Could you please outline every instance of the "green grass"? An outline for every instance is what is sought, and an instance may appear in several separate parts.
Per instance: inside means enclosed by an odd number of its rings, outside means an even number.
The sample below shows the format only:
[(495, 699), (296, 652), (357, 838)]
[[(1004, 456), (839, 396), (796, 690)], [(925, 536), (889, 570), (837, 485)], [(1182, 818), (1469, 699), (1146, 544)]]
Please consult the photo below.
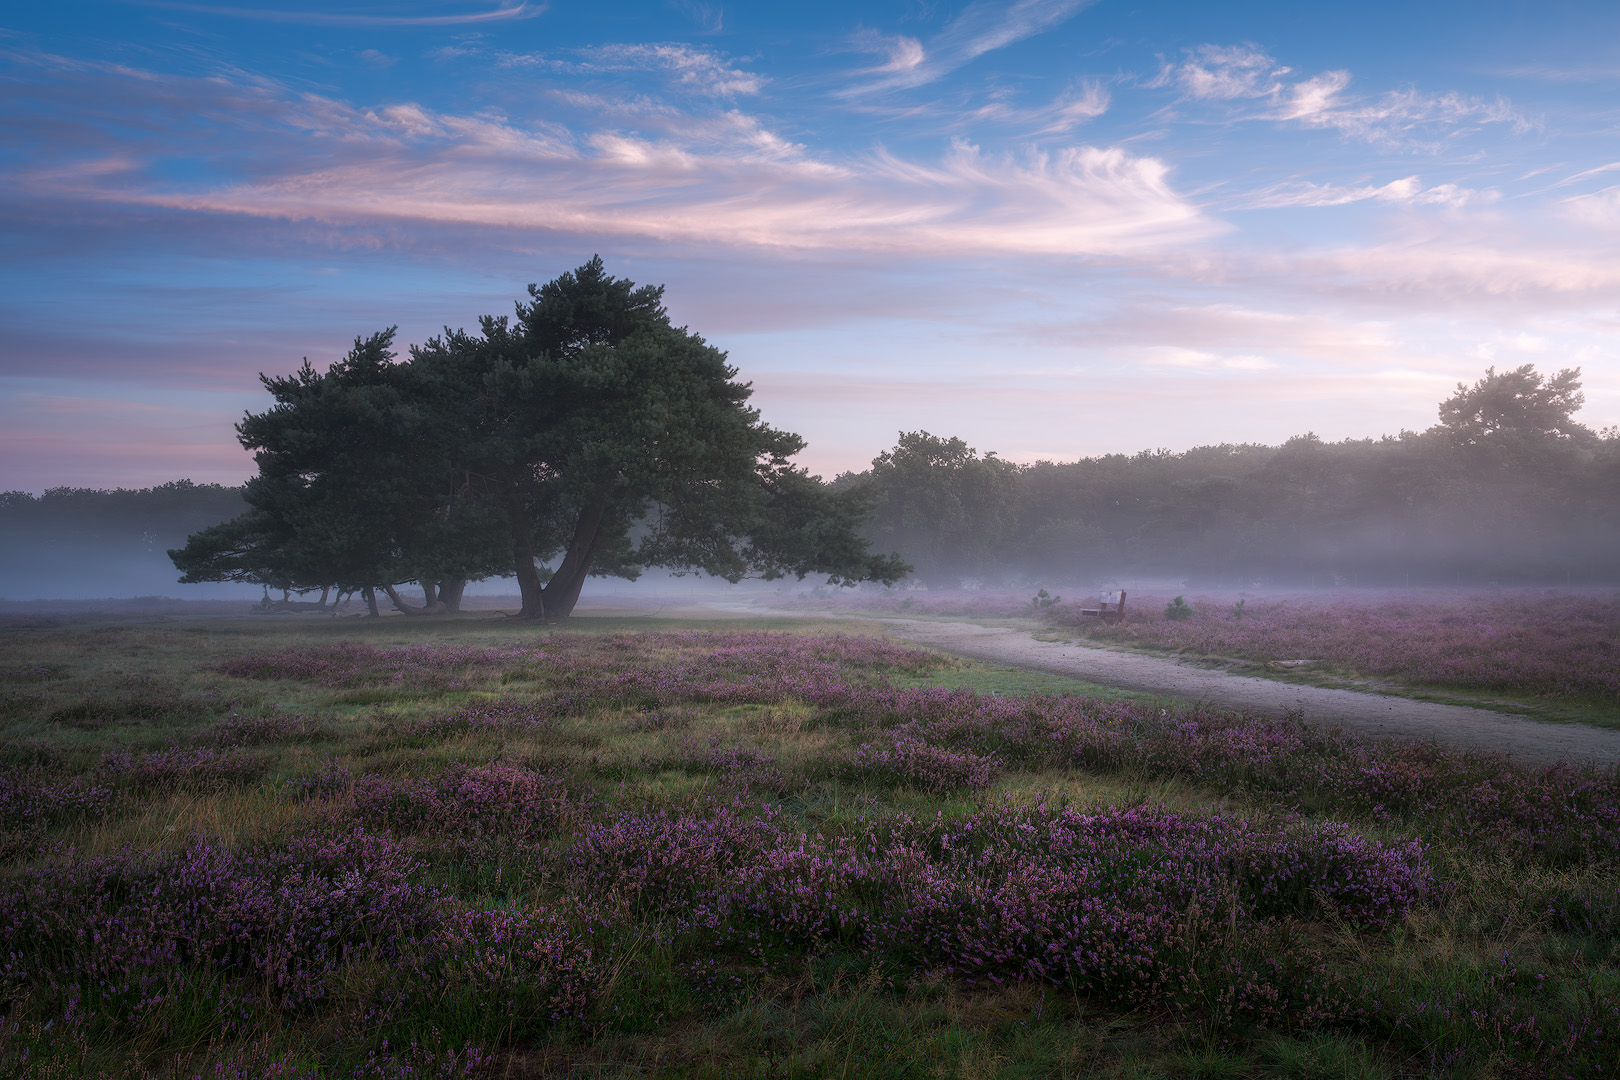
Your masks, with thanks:
[(1183, 704), (1179, 699), (1107, 687), (1073, 678), (993, 665), (966, 659), (953, 660), (956, 666), (946, 667), (926, 676), (894, 679), (895, 686), (938, 687), (948, 689), (969, 689), (984, 694), (1007, 696), (1038, 694), (1174, 704)]

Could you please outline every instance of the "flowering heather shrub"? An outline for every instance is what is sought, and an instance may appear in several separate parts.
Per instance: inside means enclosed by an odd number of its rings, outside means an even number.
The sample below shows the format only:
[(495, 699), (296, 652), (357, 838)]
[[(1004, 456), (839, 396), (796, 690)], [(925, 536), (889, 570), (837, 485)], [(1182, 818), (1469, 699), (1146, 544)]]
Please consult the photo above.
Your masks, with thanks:
[(881, 783), (912, 786), (939, 794), (964, 789), (981, 789), (993, 783), (1001, 771), (998, 762), (992, 757), (953, 751), (929, 745), (915, 738), (899, 737), (891, 746), (879, 749), (867, 744), (860, 745), (853, 756), (853, 778), (874, 780)]
[[(479, 1048), (468, 1046), (459, 1051), (445, 1049), (435, 1040), (429, 1045), (412, 1042), (404, 1046), (392, 1045), (385, 1038), (379, 1051), (372, 1051), (365, 1062), (354, 1069), (347, 1080), (454, 1080), (460, 1078), (498, 1075), (496, 1059)], [(245, 1072), (228, 1074), (243, 1080), (254, 1080), (261, 1074)], [(321, 1074), (311, 1074), (310, 1080)]]
[(492, 910), (446, 901), (430, 949), (403, 957), (394, 976), (402, 992), (420, 999), (416, 1003), (437, 1025), (475, 1031), (480, 1038), (494, 1039), (537, 1035), (552, 1023), (582, 1021), (606, 973), (583, 936), (556, 912)]
[(351, 771), (335, 759), (325, 759), (318, 772), (297, 778), (291, 785), (296, 798), (300, 800), (331, 799), (348, 791), (353, 781)]
[(1424, 602), (1395, 599), (1380, 604), (1295, 600), (1246, 608), (1243, 619), (1232, 619), (1212, 601), (1197, 604), (1198, 614), (1178, 622), (1148, 614), (1148, 601), (1120, 623), (1099, 623), (1069, 615), (1063, 620), (1082, 627), (1090, 638), (1161, 649), (1263, 661), (1306, 658), (1366, 675), (1379, 675), (1415, 682), (1554, 696), (1620, 697), (1620, 597), (1523, 597)]
[(190, 791), (195, 792), (216, 791), (257, 782), (268, 769), (268, 761), (240, 754), (220, 753), (210, 748), (171, 747), (164, 750), (139, 754), (122, 752), (106, 755), (101, 767), (102, 774), (138, 790), (148, 792)]
[(374, 775), (361, 776), (352, 786), (352, 814), (366, 825), (401, 832), (436, 832), (482, 836), (495, 834), (524, 839), (540, 838), (589, 814), (589, 802), (573, 797), (561, 781), (536, 771), (499, 761), (473, 768), (454, 767), (426, 780), (390, 780)]
[(684, 730), (705, 715), (702, 710), (689, 706), (674, 706), (654, 709), (634, 715), (627, 722), (627, 726), (630, 731), (641, 733), (671, 730)]
[(233, 713), (230, 717), (216, 722), (196, 732), (192, 740), (198, 743), (221, 748), (315, 741), (329, 736), (314, 718), (301, 714), (273, 714), (269, 716), (245, 716)]
[(676, 905), (698, 887), (717, 884), (744, 864), (750, 850), (758, 850), (780, 834), (770, 810), (756, 818), (744, 804), (736, 802), (706, 809), (702, 816), (680, 814), (667, 809), (649, 813), (620, 815), (610, 822), (588, 826), (563, 858), (572, 879), (603, 895), (616, 897), (632, 908), (648, 904), (656, 910)]
[[(1485, 1062), (1505, 1075), (1597, 1075), (1620, 1063), (1620, 1018), (1610, 962), (1570, 975), (1553, 956), (1620, 933), (1620, 773), (1568, 767), (1534, 769), (1434, 745), (1366, 740), (1285, 720), (1122, 702), (892, 687), (887, 673), (932, 671), (937, 657), (881, 642), (758, 634), (545, 635), (513, 649), (289, 649), (252, 659), (247, 677), (297, 677), (332, 686), (476, 684), (487, 699), (379, 721), (317, 767), (290, 743), (319, 729), (302, 717), (225, 718), (169, 750), (95, 756), (80, 736), (0, 745), (0, 933), (0, 1074), (160, 1068), (181, 1076), (474, 1076), (555, 1063), (560, 1025), (632, 1036), (667, 1017), (657, 1038), (688, 1054), (694, 1017), (786, 1025), (788, 1040), (853, 1038), (851, 1025), (921, 1024), (922, 999), (888, 990), (912, 981), (974, 995), (994, 983), (1028, 984), (1018, 994), (1134, 1012), (1154, 1025), (1166, 1014), (1247, 1056), (1276, 1031), (1366, 1040), (1374, 1055), (1436, 1073)], [(319, 834), (237, 850), (200, 837), (183, 850), (84, 855), (85, 815), (183, 791), (255, 782), (266, 766), (315, 771), (265, 795), (322, 801), (284, 816)], [(1230, 797), (1246, 815), (1187, 813), (1151, 805), (1102, 811), (974, 797), (1000, 773), (1053, 772), (1087, 772)], [(447, 736), (543, 730), (569, 714), (586, 717), (550, 747), (581, 779), (503, 759), (426, 771)], [(1548, 983), (1461, 954), (1436, 961), (1428, 934), (1502, 923), (1525, 937), (1517, 953), (1545, 967)], [(726, 802), (693, 795), (657, 774), (667, 768), (705, 774)], [(904, 804), (940, 808), (901, 814), (884, 801), (886, 786), (905, 786)], [(1036, 1037), (1081, 1040), (1070, 1013)], [(1343, 822), (1419, 839), (1375, 842)], [(446, 1046), (512, 1048), (507, 1060)], [(806, 978), (816, 999), (796, 1007)], [(1405, 924), (1415, 933), (1365, 934)]]
[(437, 687), (471, 671), (488, 672), (541, 655), (538, 650), (527, 648), (484, 649), (451, 645), (406, 646), (380, 648), (358, 643), (342, 643), (319, 646), (293, 646), (275, 652), (249, 655), (224, 662), (218, 670), (236, 678), (261, 680), (286, 679), (310, 682), (329, 687), (351, 687), (390, 684)]
[(12, 828), (39, 823), (71, 821), (83, 817), (96, 817), (106, 813), (117, 803), (121, 794), (114, 785), (94, 776), (78, 775), (63, 776), (50, 770), (37, 768), (29, 769), (0, 769), (0, 828)]
[(382, 648), (350, 643), (319, 647), (300, 646), (230, 660), (220, 666), (222, 673), (244, 679), (296, 679), (334, 688), (391, 684), (424, 688), (443, 687), (451, 680), (498, 672), (528, 676), (578, 696), (604, 694), (612, 701), (657, 706), (660, 695), (695, 697), (707, 693), (721, 701), (735, 695), (738, 682), (790, 694), (793, 686), (842, 681), (843, 672), (877, 677), (892, 671), (920, 674), (940, 666), (941, 659), (920, 650), (869, 639), (837, 636), (812, 638), (770, 633), (711, 634), (693, 632), (625, 635), (553, 634), (542, 639), (543, 648), (479, 648), (443, 645)]
[(555, 725), (556, 717), (553, 710), (542, 703), (517, 699), (503, 699), (475, 704), (452, 712), (418, 721), (409, 728), (412, 735), (429, 738), (441, 738), (468, 732), (503, 732), (546, 729)]
[(40, 681), (54, 677), (58, 674), (57, 668), (47, 665), (33, 664), (0, 668), (0, 682), (31, 682)]
[(326, 996), (328, 977), (350, 957), (393, 957), (432, 925), (431, 895), (409, 881), (416, 864), (393, 841), (357, 833), (345, 837), (295, 840), (285, 846), (236, 852), (202, 839), (177, 852), (123, 853), (30, 870), (0, 886), (0, 988), (9, 999), (23, 992), (64, 1005), (76, 999), (86, 1011), (125, 1023), (159, 1011), (188, 990), (188, 979), (216, 980), (221, 995), (266, 998), (283, 1010), (299, 1010)]
[(788, 778), (780, 767), (776, 757), (741, 745), (727, 743), (716, 733), (705, 739), (690, 738), (683, 741), (678, 756), (667, 764), (675, 767), (713, 775), (727, 786), (743, 789), (756, 787), (777, 790), (789, 787)]
[(798, 833), (769, 816), (751, 821), (733, 804), (701, 815), (629, 815), (589, 829), (565, 856), (575, 888), (588, 895), (613, 896), (632, 911), (662, 916), (671, 932), (742, 944), (764, 937), (800, 946), (831, 940), (907, 968), (948, 968), (972, 977), (1060, 982), (1129, 1002), (1169, 1001), (1177, 974), (1195, 953), (1265, 919), (1314, 914), (1325, 908), (1356, 923), (1381, 924), (1397, 918), (1433, 892), (1434, 880), (1418, 844), (1379, 845), (1333, 827), (1252, 825), (1236, 818), (1196, 818), (1145, 808), (1088, 815), (1072, 809), (1000, 807), (955, 822), (875, 821), (833, 838)]
[(1416, 818), (1440, 837), (1462, 842), (1496, 844), (1556, 862), (1620, 859), (1620, 773), (1568, 765), (1534, 768), (1516, 765), (1501, 757), (1426, 744), (1363, 739), (1285, 719), (1254, 718), (1200, 708), (1168, 710), (1140, 703), (1061, 697), (986, 698), (967, 690), (827, 688), (816, 699), (823, 721), (855, 729), (890, 729), (895, 738), (994, 759), (1011, 768), (1071, 767), (1106, 773), (1181, 778), (1213, 787), (1275, 796), (1295, 805), (1386, 820), (1394, 813)]

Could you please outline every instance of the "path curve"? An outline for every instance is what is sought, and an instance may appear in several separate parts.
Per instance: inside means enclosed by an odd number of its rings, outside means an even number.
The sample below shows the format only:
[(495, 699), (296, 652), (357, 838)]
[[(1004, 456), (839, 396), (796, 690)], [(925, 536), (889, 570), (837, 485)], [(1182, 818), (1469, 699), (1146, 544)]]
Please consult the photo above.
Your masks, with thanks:
[(1538, 721), (1476, 708), (1435, 703), (1373, 693), (1295, 685), (1197, 667), (1180, 661), (1097, 647), (1037, 640), (1024, 630), (959, 622), (881, 619), (894, 634), (921, 645), (976, 660), (1079, 679), (1099, 685), (1199, 701), (1224, 708), (1274, 716), (1298, 709), (1307, 722), (1335, 726), (1360, 735), (1440, 740), (1468, 748), (1501, 752), (1526, 763), (1587, 762), (1602, 765), (1620, 764), (1620, 731), (1582, 724)]

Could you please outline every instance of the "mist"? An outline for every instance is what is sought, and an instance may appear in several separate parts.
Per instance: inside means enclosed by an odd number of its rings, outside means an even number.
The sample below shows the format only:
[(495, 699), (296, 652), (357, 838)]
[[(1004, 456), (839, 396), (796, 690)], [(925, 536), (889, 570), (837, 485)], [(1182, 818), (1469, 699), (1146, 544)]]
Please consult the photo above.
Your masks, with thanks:
[[(900, 587), (941, 590), (1059, 585), (1076, 589), (1134, 581), (1203, 589), (1468, 588), (1523, 585), (1576, 587), (1620, 584), (1620, 431), (1593, 432), (1572, 419), (1581, 404), (1577, 369), (1545, 378), (1528, 366), (1487, 376), (1439, 404), (1439, 423), (1426, 431), (1329, 443), (1307, 432), (1276, 447), (1245, 443), (1019, 464), (927, 431), (905, 432), (864, 471), (837, 476), (830, 487), (859, 494), (869, 511), (863, 534), (875, 552), (895, 552), (913, 568)], [(248, 509), (242, 489), (182, 480), (140, 490), (72, 488), (0, 494), (0, 597), (11, 602), (159, 596), (201, 601), (260, 599), (262, 586), (232, 581), (181, 585), (168, 553), (200, 530), (237, 518)], [(594, 576), (584, 588), (583, 603), (653, 608), (797, 594), (822, 588), (815, 580), (729, 583), (651, 568), (635, 580)], [(470, 582), (465, 596), (497, 601), (518, 591), (511, 577)]]

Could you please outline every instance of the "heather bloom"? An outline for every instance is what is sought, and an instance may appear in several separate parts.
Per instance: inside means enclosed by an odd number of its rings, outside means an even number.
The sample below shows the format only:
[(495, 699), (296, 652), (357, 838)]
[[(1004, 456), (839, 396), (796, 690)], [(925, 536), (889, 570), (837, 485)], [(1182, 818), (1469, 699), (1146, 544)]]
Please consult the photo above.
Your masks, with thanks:
[(221, 753), (210, 748), (171, 747), (163, 750), (137, 754), (125, 752), (106, 755), (102, 765), (102, 774), (142, 791), (213, 791), (256, 782), (268, 768), (264, 759), (237, 753)]
[[(1579, 767), (1533, 768), (1440, 745), (1358, 738), (1303, 722), (1141, 702), (895, 687), (890, 676), (936, 670), (938, 656), (877, 640), (757, 634), (546, 635), (513, 646), (292, 647), (226, 663), (232, 678), (304, 681), (297, 693), (361, 701), (346, 688), (457, 689), (455, 701), (352, 726), (287, 711), (223, 717), (166, 749), (117, 751), (17, 742), (0, 753), (0, 852), (14, 862), (0, 889), (0, 1072), (24, 1049), (72, 1073), (76, 1039), (113, 1043), (135, 1055), (186, 1047), (185, 1076), (499, 1076), (506, 1047), (520, 1056), (571, 1026), (591, 1036), (755, 1007), (833, 961), (891, 984), (952, 982), (962, 993), (1003, 984), (1217, 1032), (1368, 1033), (1434, 1071), (1478, 1045), (1531, 1076), (1614, 1064), (1620, 1013), (1603, 969), (1559, 978), (1557, 997), (1511, 960), (1438, 980), (1361, 956), (1401, 951), (1402, 928), (1464, 917), (1601, 938), (1620, 929), (1620, 773)], [(176, 807), (285, 799), (285, 835), (240, 845), (199, 835), (177, 850), (76, 851), (87, 816), (141, 811), (116, 825), (139, 836), (171, 794)], [(1220, 793), (1222, 813), (1151, 804), (1101, 808), (1028, 792), (1030, 776), (1051, 773), (1071, 792), (1100, 776), (1160, 784), (1190, 806), (1200, 793)], [(1470, 896), (1486, 857), (1525, 871), (1499, 898)], [(213, 795), (288, 775), (245, 800)]]
[(1088, 637), (1173, 651), (1267, 662), (1282, 659), (1313, 659), (1335, 669), (1417, 683), (1525, 693), (1551, 697), (1588, 696), (1617, 700), (1620, 689), (1620, 603), (1611, 598), (1522, 596), (1436, 603), (1395, 598), (1375, 605), (1338, 601), (1295, 600), (1246, 606), (1243, 619), (1227, 617), (1214, 602), (1199, 602), (1196, 615), (1179, 622), (1151, 615), (1149, 602), (1118, 624), (1082, 624)]
[(896, 738), (892, 746), (879, 749), (865, 743), (856, 749), (853, 764), (853, 776), (893, 784), (906, 784), (937, 793), (944, 793), (962, 789), (981, 789), (992, 783), (1000, 773), (999, 763), (991, 757), (939, 748), (916, 738)]
[(473, 768), (453, 767), (424, 780), (389, 780), (372, 774), (358, 778), (351, 787), (352, 813), (360, 821), (372, 827), (402, 832), (433, 832), (477, 836), (504, 835), (533, 840), (556, 829), (560, 824), (577, 820), (588, 812), (588, 804), (573, 797), (563, 782), (537, 771), (500, 761)]
[(228, 717), (201, 729), (192, 736), (193, 742), (219, 748), (226, 748), (312, 741), (322, 738), (325, 734), (315, 719), (305, 715), (276, 713), (268, 716), (246, 716), (234, 713)]
[(134, 1019), (162, 1008), (174, 995), (184, 993), (189, 972), (202, 968), (238, 994), (267, 995), (284, 1010), (298, 1010), (326, 996), (328, 976), (357, 952), (386, 958), (404, 949), (431, 924), (431, 894), (410, 880), (417, 865), (392, 841), (356, 833), (331, 839), (299, 839), (283, 847), (234, 852), (202, 839), (177, 852), (123, 853), (31, 870), (0, 888), (0, 985), (62, 1001), (78, 1000), (87, 1010)]
[[(1259, 826), (1231, 817), (1190, 817), (1148, 807), (1088, 814), (1074, 809), (1005, 805), (953, 822), (890, 818), (830, 837), (798, 832), (771, 815), (748, 817), (739, 804), (723, 804), (696, 815), (634, 815), (588, 829), (566, 856), (571, 878), (584, 893), (617, 897), (629, 910), (661, 917), (666, 932), (737, 945), (768, 937), (800, 948), (831, 940), (910, 967), (947, 968), (966, 977), (1067, 983), (1125, 1001), (1157, 1001), (1169, 993), (1167, 980), (1195, 947), (1194, 928), (1207, 944), (1269, 919), (1329, 913), (1357, 924), (1381, 926), (1432, 896), (1436, 883), (1420, 844), (1375, 844), (1334, 825)], [(1191, 927), (1187, 913), (1194, 908), (1212, 923)]]
[(484, 702), (418, 721), (409, 728), (410, 735), (424, 738), (437, 739), (470, 732), (504, 732), (546, 729), (555, 725), (557, 718), (556, 710), (540, 702), (512, 699), (504, 699)]

